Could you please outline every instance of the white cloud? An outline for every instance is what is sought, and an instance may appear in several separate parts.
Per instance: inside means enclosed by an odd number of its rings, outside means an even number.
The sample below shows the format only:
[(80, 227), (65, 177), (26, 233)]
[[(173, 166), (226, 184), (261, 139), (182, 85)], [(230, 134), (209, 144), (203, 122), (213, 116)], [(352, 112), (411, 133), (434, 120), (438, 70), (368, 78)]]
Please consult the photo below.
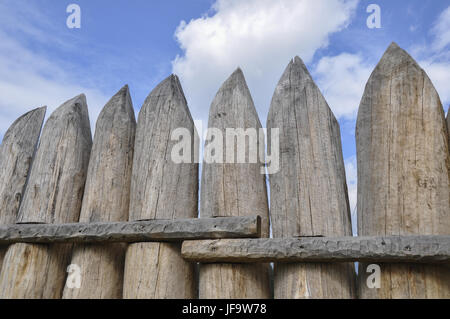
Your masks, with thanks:
[(450, 5), (436, 18), (436, 21), (429, 32), (431, 38), (424, 43), (414, 45), (409, 50), (414, 56), (418, 57), (418, 61), (420, 65), (427, 73), (439, 94), (445, 111), (450, 103), (450, 53), (448, 49), (446, 49), (450, 43)]
[(450, 103), (450, 61), (434, 62), (432, 60), (420, 61), (421, 67), (425, 70), (434, 85), (440, 96), (443, 105), (445, 111)]
[(450, 6), (441, 13), (433, 27), (431, 32), (435, 38), (433, 42), (432, 47), (434, 51), (440, 51), (450, 44)]
[[(330, 107), (337, 118), (344, 118), (348, 120), (352, 120), (356, 119), (359, 106), (364, 90), (366, 84), (376, 65), (372, 61), (368, 62), (359, 54), (343, 53), (339, 55), (330, 57), (328, 56), (321, 58), (313, 70), (313, 74)], [(439, 94), (445, 110), (450, 102), (450, 70), (450, 61), (445, 61), (445, 59), (436, 59), (436, 57), (432, 57), (426, 60), (419, 61), (420, 66), (424, 69), (432, 81)]]
[(318, 49), (328, 46), (329, 35), (346, 27), (357, 5), (358, 0), (324, 0), (320, 1), (300, 0), (285, 0), (281, 1), (265, 0), (217, 0), (213, 7), (213, 14), (180, 24), (175, 34), (177, 40), (184, 53), (173, 61), (173, 72), (179, 75), (186, 93), (194, 117), (206, 119), (208, 113), (209, 105), (222, 82), (239, 66), (243, 69), (264, 126), (264, 124), (273, 91), (284, 69), (292, 57), (299, 55), (307, 64)]
[(429, 76), (439, 94), (445, 111), (450, 103), (450, 52), (446, 49), (450, 43), (450, 5), (438, 16), (435, 23), (430, 31), (432, 38), (430, 41), (431, 45), (425, 44), (414, 47), (415, 52), (421, 58), (419, 63)]
[(355, 119), (364, 90), (365, 84), (369, 78), (371, 73), (375, 66), (365, 62), (361, 56), (355, 54), (344, 53), (333, 57), (324, 57), (320, 60), (315, 69), (314, 74), (317, 80), (318, 85), (322, 91), (330, 107), (338, 118), (344, 117), (351, 120)]

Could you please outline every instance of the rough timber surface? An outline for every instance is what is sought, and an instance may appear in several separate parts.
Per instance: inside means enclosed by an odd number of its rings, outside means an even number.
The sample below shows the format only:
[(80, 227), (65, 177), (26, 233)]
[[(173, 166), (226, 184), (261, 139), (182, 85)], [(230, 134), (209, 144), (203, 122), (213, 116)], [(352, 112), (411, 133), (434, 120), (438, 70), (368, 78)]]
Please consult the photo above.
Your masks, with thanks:
[[(125, 86), (115, 94), (105, 106), (98, 117), (88, 171), (86, 184), (80, 216), (80, 222), (88, 223), (93, 222), (115, 222), (128, 220), (131, 178), (131, 172), (133, 159), (136, 124), (135, 115), (128, 87)], [(64, 299), (74, 298), (79, 299), (116, 299), (122, 297), (123, 273), (126, 245), (120, 243), (107, 245), (78, 245), (74, 247), (71, 264), (80, 266), (82, 279), (81, 288), (71, 289), (66, 284), (63, 295)]]
[[(450, 235), (449, 174), (450, 161), (444, 111), (437, 92), (427, 75), (409, 54), (393, 43), (389, 47), (376, 67), (369, 79), (359, 108), (356, 131), (358, 166), (358, 236), (415, 235)], [(367, 264), (361, 263), (359, 288), (360, 298), (450, 298), (450, 268), (445, 266), (385, 264), (381, 266), (381, 280), (382, 284), (380, 289), (369, 289), (366, 284), (368, 274), (366, 270)]]
[[(0, 185), (0, 226), (12, 224), (16, 222), (18, 212), (28, 175), (36, 148), (46, 111), (46, 107), (41, 107), (24, 114), (13, 123), (4, 135), (0, 149), (0, 180), (3, 181)], [(7, 250), (7, 246), (0, 246), (0, 270), (1, 272), (2, 262)]]
[[(131, 188), (130, 211), (129, 220), (195, 218), (198, 214), (198, 163), (194, 163), (194, 152), (198, 143), (194, 140), (198, 138), (178, 76), (171, 75), (156, 87), (146, 99), (141, 109), (138, 119), (132, 175)], [(184, 298), (191, 299), (196, 297), (194, 265), (185, 261), (181, 257), (179, 243), (135, 243), (128, 246), (126, 254), (123, 298)], [(190, 137), (191, 159), (186, 163), (175, 163), (172, 157), (172, 148), (180, 141), (172, 140), (173, 130), (182, 128), (188, 130)]]
[[(269, 176), (271, 191), (271, 218), (274, 238), (287, 238), (299, 236), (351, 236), (351, 221), (339, 125), (328, 105), (309, 73), (306, 67), (299, 57), (295, 57), (288, 65), (275, 90), (268, 117), (268, 135), (277, 127), (280, 131), (280, 171)], [(353, 264), (311, 264), (276, 264), (274, 269), (275, 273), (275, 298), (355, 298), (355, 276)], [(269, 153), (272, 146), (269, 141)]]
[(185, 241), (182, 247), (182, 254), (185, 259), (198, 262), (240, 262), (244, 263), (267, 262), (281, 262), (285, 263), (300, 262), (325, 262), (329, 263), (338, 262), (367, 262), (384, 263), (388, 262), (397, 263), (450, 263), (450, 236), (415, 236), (361, 237), (326, 237), (268, 239), (232, 239)]
[[(86, 100), (83, 94), (68, 101), (58, 108), (50, 117), (45, 124), (30, 174), (22, 203), (19, 210), (18, 221), (22, 223), (69, 223), (78, 222), (86, 177), (92, 141)], [(5, 257), (0, 278), (0, 298), (60, 298), (65, 281), (67, 264), (70, 262), (71, 244), (40, 245), (19, 243), (10, 246)]]
[(199, 239), (238, 238), (254, 238), (260, 236), (260, 218), (256, 216), (246, 216), (242, 217), (174, 219), (175, 220), (156, 220), (132, 222), (107, 222), (62, 224), (58, 225), (46, 224), (40, 224), (0, 226), (0, 244), (23, 243), (86, 243), (97, 244), (104, 243), (165, 241), (169, 242)]
[[(236, 216), (243, 216), (256, 214), (262, 217), (262, 237), (269, 237), (268, 207), (265, 174), (261, 174), (262, 162), (238, 164), (203, 163), (201, 198), (201, 217)], [(248, 265), (238, 264), (201, 264), (199, 272), (199, 299), (234, 298), (269, 298), (269, 264)], [(238, 68), (225, 82), (218, 92), (211, 106), (208, 127), (220, 129), (224, 137), (223, 152), (225, 161), (226, 147), (225, 138), (226, 128), (240, 128), (245, 130), (249, 128), (260, 129), (261, 125), (242, 71)], [(258, 139), (258, 149), (265, 146)], [(245, 153), (248, 155), (248, 146)]]

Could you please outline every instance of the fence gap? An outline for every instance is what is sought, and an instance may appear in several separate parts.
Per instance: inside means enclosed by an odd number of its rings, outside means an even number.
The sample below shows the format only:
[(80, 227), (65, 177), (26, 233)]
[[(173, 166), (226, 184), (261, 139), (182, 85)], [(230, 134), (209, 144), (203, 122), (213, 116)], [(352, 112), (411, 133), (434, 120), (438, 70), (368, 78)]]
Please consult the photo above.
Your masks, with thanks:
[(449, 150), (450, 152), (450, 109), (449, 107), (449, 111), (448, 111), (446, 120), (447, 124), (448, 140)]

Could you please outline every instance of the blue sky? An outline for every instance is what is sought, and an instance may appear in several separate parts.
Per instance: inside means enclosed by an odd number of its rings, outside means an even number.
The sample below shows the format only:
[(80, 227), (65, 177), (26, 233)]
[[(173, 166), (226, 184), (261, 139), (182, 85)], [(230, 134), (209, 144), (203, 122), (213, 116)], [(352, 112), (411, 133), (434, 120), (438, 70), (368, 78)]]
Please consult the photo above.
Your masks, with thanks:
[[(427, 72), (437, 88), (446, 111), (450, 102), (450, 4), (448, 0), (422, 0), (400, 1), (376, 0), (314, 0), (225, 0), (159, 1), (137, 0), (130, 1), (82, 0), (60, 1), (48, 0), (0, 0), (0, 138), (17, 116), (36, 107), (47, 104), (50, 112), (66, 100), (80, 93), (86, 93), (93, 127), (98, 113), (110, 97), (125, 84), (129, 84), (136, 113), (151, 90), (162, 80), (173, 72), (180, 77), (194, 119), (206, 121), (210, 104), (221, 83), (239, 66), (244, 71), (262, 123), (265, 123), (273, 90), (289, 60), (297, 54), (304, 60), (340, 123), (352, 210), (356, 202), (355, 121), (358, 107), (367, 79), (386, 48), (393, 40), (410, 52)], [(81, 7), (81, 29), (68, 29), (66, 8), (73, 2)], [(381, 7), (381, 29), (369, 29), (365, 23), (369, 14), (365, 9), (373, 3)]]

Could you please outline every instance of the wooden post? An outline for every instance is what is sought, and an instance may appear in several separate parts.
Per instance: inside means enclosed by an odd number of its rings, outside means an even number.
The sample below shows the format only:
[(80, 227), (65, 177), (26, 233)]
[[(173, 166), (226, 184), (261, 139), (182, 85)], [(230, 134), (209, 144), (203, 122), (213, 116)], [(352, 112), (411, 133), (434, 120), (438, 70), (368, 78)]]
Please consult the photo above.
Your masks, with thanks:
[[(198, 214), (198, 163), (194, 162), (196, 132), (178, 76), (171, 75), (154, 89), (144, 103), (139, 115), (137, 127), (131, 187), (130, 212), (129, 220), (195, 218)], [(183, 260), (181, 256), (179, 243), (136, 243), (128, 246), (126, 255), (123, 298), (182, 298), (196, 298), (194, 271), (194, 265)], [(177, 162), (177, 157), (182, 153), (184, 160), (181, 164)], [(178, 133), (187, 134), (180, 140)], [(182, 151), (176, 146), (183, 144)]]
[[(445, 115), (437, 92), (426, 74), (409, 54), (393, 43), (387, 50), (368, 81), (359, 109), (356, 132), (358, 164), (358, 234), (362, 236), (406, 235), (448, 235), (450, 231), (449, 184), (449, 168), (450, 162), (447, 138), (445, 132)], [(446, 266), (381, 264), (380, 289), (370, 289), (367, 284), (367, 264), (360, 264), (359, 292), (361, 298), (450, 298), (450, 268)]]
[[(50, 117), (44, 127), (40, 143), (33, 164), (18, 218), (18, 223), (61, 223), (78, 222), (92, 141), (88, 113), (85, 96), (81, 95), (68, 101), (58, 108)], [(10, 246), (4, 260), (3, 270), (0, 277), (0, 298), (60, 298), (66, 277), (66, 268), (70, 260), (71, 244), (51, 245), (25, 244), (15, 244)]]
[[(132, 163), (133, 159), (136, 124), (135, 116), (128, 86), (124, 86), (119, 92), (110, 99), (98, 117), (87, 177), (80, 217), (80, 222), (84, 223), (95, 222), (116, 222), (128, 220)], [(73, 251), (71, 264), (78, 265), (81, 271), (81, 288), (74, 289), (66, 285), (64, 289), (63, 298), (94, 299), (109, 299), (122, 297), (123, 280), (123, 273), (126, 245), (121, 243), (104, 245), (98, 244), (76, 246)]]
[[(299, 57), (295, 57), (288, 65), (276, 88), (269, 111), (267, 128), (270, 135), (276, 127), (280, 133), (280, 171), (270, 175), (271, 197), (271, 214), (274, 238), (283, 238), (313, 236), (352, 236), (351, 223), (344, 164), (342, 152), (339, 125), (323, 96), (311, 77), (306, 67)], [(329, 264), (276, 264), (274, 275), (275, 298), (355, 298), (355, 278), (354, 267), (352, 263)], [(269, 137), (269, 152), (273, 152), (273, 146)]]
[(27, 243), (71, 243), (84, 244), (93, 243), (97, 244), (116, 243), (123, 242), (127, 243), (140, 242), (181, 242), (185, 240), (198, 240), (228, 238), (259, 238), (261, 231), (261, 220), (259, 216), (246, 216), (242, 217), (207, 218), (169, 219), (163, 219), (128, 222), (71, 223), (67, 224), (19, 224), (4, 226), (0, 226), (0, 244)]
[[(219, 162), (209, 163), (204, 162), (201, 189), (201, 217), (242, 216), (257, 214), (262, 217), (262, 237), (269, 237), (268, 209), (266, 183), (263, 164), (259, 161), (252, 163), (239, 164), (223, 163), (230, 155), (237, 156), (236, 147), (231, 147), (231, 154), (226, 154), (226, 129), (260, 129), (261, 125), (242, 71), (238, 68), (225, 82), (218, 92), (211, 106), (208, 127), (220, 130), (223, 136), (223, 143), (218, 144), (214, 152), (207, 149), (212, 147), (212, 142), (222, 141), (222, 136), (215, 136), (213, 141), (206, 142), (205, 153), (211, 152), (211, 157), (216, 157), (223, 151), (223, 158), (217, 158)], [(199, 274), (199, 299), (234, 298), (269, 298), (269, 264), (248, 265), (240, 264), (201, 264)], [(253, 151), (264, 149), (264, 142), (256, 138), (258, 148)], [(245, 150), (245, 157), (250, 157), (248, 143)], [(235, 142), (233, 137), (229, 142)]]
[[(31, 111), (23, 115), (14, 122), (4, 135), (2, 143), (0, 147), (0, 180), (3, 181), (0, 185), (0, 225), (8, 225), (16, 222), (18, 212), (32, 160), (33, 156), (35, 152), (46, 111), (46, 107), (42, 107)], [(7, 246), (0, 246), (0, 272), (4, 256), (7, 250)]]
[(373, 262), (377, 263), (434, 263), (445, 264), (450, 262), (450, 236), (437, 235), (421, 236), (417, 236), (350, 237), (323, 237), (244, 239), (191, 240), (184, 241), (182, 247), (182, 257), (188, 260), (199, 262), (221, 262), (236, 263), (277, 262), (281, 263), (304, 262), (318, 262), (333, 263), (347, 261)]

